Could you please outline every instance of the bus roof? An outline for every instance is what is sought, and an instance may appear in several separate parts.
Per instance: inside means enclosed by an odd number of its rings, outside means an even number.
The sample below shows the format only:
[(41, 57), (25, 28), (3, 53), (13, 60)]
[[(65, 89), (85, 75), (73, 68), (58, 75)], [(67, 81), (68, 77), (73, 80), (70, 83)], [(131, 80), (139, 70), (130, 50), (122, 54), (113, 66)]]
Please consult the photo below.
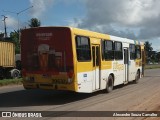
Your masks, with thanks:
[(75, 34), (87, 36), (91, 36), (92, 37), (106, 39), (110, 40), (119, 41), (127, 43), (132, 43), (142, 45), (144, 45), (144, 43), (136, 40), (133, 40), (125, 38), (114, 36), (107, 34), (100, 33), (87, 30), (84, 30), (82, 29), (69, 27), (74, 33)]
[(78, 28), (71, 27), (67, 26), (44, 26), (46, 27), (41, 27), (29, 28), (26, 30), (30, 29), (34, 29), (45, 28), (67, 28), (71, 30), (73, 34), (85, 36), (89, 36), (91, 37), (104, 39), (116, 41), (119, 41), (127, 43), (131, 43), (135, 44), (144, 45), (144, 42), (141, 42), (137, 40), (128, 39), (128, 38), (119, 37), (107, 34), (100, 33), (91, 31), (90, 30), (86, 30)]

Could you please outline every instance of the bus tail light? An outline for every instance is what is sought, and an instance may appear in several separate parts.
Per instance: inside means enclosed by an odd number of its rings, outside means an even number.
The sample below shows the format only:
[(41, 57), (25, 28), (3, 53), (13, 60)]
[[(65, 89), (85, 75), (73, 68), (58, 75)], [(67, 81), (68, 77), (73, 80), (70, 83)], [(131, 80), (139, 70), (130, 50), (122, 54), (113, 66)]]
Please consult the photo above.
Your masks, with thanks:
[(72, 78), (74, 73), (73, 74), (73, 70), (70, 70), (68, 73), (68, 77), (71, 78)]
[(73, 81), (73, 73), (74, 75), (73, 70), (70, 70), (68, 73), (68, 83), (72, 83)]

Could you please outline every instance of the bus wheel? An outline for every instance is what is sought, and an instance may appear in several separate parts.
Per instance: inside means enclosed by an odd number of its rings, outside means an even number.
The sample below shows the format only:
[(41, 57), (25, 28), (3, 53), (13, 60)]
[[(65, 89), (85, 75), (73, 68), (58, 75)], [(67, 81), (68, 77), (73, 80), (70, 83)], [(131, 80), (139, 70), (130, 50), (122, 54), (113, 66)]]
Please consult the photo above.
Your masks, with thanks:
[(134, 82), (136, 85), (138, 83), (140, 78), (140, 74), (139, 71), (137, 71)]
[(112, 75), (109, 75), (107, 84), (106, 85), (106, 92), (108, 93), (112, 91), (113, 89), (113, 79)]

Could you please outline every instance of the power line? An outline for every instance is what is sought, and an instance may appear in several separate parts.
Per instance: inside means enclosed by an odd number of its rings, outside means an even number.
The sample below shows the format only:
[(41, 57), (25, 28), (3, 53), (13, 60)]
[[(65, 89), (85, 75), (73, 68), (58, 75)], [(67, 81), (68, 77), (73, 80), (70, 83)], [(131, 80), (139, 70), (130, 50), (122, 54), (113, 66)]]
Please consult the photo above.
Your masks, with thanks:
[(19, 23), (20, 25), (19, 20), (19, 15), (23, 12), (27, 11), (29, 9), (33, 8), (33, 6), (31, 6), (18, 12), (9, 11), (3, 10), (3, 12), (8, 12), (9, 13), (16, 14), (17, 15), (18, 23), (18, 31), (20, 31)]

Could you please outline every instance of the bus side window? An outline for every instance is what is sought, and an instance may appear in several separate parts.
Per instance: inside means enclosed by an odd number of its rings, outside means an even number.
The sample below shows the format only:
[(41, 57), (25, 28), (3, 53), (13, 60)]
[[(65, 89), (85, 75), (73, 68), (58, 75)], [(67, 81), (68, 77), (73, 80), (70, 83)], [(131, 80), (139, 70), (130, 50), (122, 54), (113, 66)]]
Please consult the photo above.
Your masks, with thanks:
[(134, 44), (130, 44), (130, 60), (134, 60), (136, 58), (136, 54), (135, 45)]
[(139, 59), (141, 58), (141, 50), (140, 45), (137, 45), (136, 48), (136, 58)]
[(115, 59), (118, 60), (122, 60), (123, 59), (123, 55), (122, 44), (121, 42), (116, 42), (114, 43), (115, 51)]
[(102, 60), (104, 60), (104, 46), (105, 48), (104, 44), (104, 40), (101, 40), (101, 46), (102, 56)]
[(91, 59), (91, 52), (90, 45), (90, 41), (88, 37), (78, 36), (76, 36), (76, 48), (77, 56), (77, 60), (80, 62), (90, 61)]
[(108, 60), (113, 60), (114, 58), (114, 46), (113, 41), (103, 40), (102, 43), (102, 59), (105, 60), (103, 59)]

